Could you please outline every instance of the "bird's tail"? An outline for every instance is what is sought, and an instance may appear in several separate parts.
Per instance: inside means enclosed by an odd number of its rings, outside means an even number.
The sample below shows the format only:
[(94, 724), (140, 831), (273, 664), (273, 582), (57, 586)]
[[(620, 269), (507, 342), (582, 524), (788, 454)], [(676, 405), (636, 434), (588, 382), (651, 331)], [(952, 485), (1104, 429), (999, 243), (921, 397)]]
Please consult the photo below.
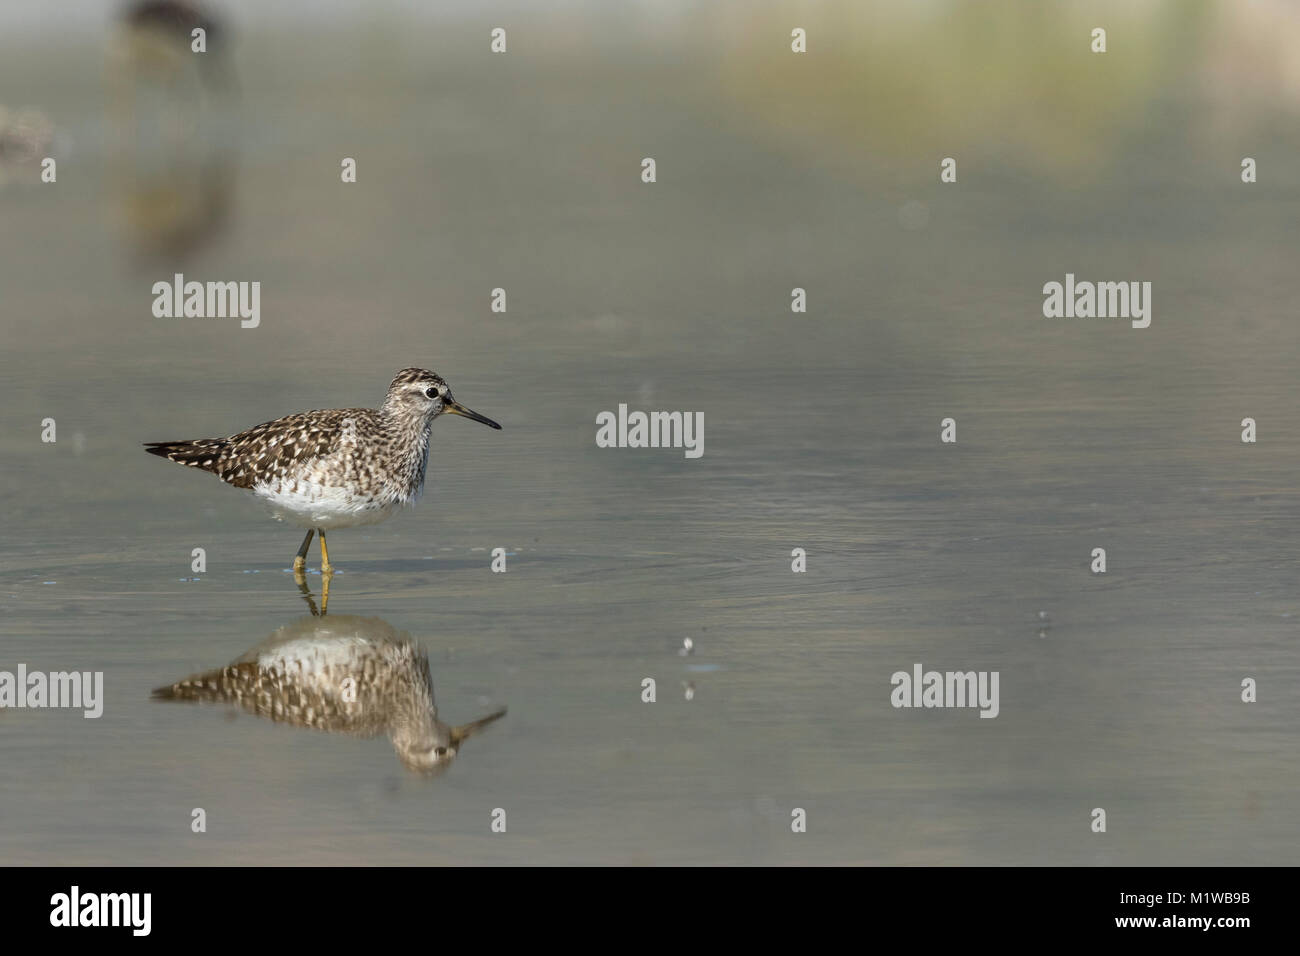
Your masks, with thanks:
[(143, 443), (147, 452), (177, 463), (216, 473), (219, 456), (229, 443), (227, 439), (201, 439), (196, 440), (165, 442), (153, 442)]
[(249, 678), (256, 676), (256, 667), (246, 663), (233, 665), (193, 675), (175, 683), (154, 689), (151, 694), (154, 699), (198, 701), (218, 701), (238, 699), (249, 683)]

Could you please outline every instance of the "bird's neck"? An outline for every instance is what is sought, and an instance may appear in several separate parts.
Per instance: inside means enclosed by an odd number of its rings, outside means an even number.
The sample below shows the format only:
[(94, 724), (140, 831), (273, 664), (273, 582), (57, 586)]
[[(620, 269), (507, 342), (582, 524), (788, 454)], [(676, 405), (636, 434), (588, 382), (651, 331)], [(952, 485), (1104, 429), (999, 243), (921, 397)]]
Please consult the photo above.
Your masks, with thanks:
[(427, 659), (417, 654), (413, 666), (402, 672), (389, 702), (387, 717), (388, 731), (395, 748), (404, 759), (431, 751), (439, 742), (447, 743), (445, 729), (438, 723)]
[(414, 489), (414, 494), (418, 495), (425, 482), (432, 418), (385, 406), (380, 412), (402, 483)]

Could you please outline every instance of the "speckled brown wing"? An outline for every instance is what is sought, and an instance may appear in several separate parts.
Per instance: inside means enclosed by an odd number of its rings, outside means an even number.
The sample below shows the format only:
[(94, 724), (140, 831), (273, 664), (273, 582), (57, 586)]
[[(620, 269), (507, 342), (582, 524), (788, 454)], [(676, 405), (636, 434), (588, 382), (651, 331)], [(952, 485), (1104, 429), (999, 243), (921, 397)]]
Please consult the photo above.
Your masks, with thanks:
[(278, 722), (325, 732), (370, 738), (387, 730), (389, 716), (387, 710), (372, 703), (366, 686), (359, 682), (358, 703), (345, 704), (339, 694), (323, 693), (321, 688), (273, 668), (261, 668), (254, 662), (238, 662), (222, 668), (194, 675), (170, 685), (155, 689), (152, 694), (155, 699), (181, 701), (229, 703), (255, 715)]
[(367, 409), (341, 409), (300, 413), (260, 424), (227, 438), (145, 443), (147, 451), (171, 461), (211, 472), (235, 487), (249, 489), (260, 483), (272, 481), (292, 473), (299, 464), (329, 456), (341, 448), (345, 432), (345, 422), (352, 422), (352, 430), (372, 424), (374, 412)]

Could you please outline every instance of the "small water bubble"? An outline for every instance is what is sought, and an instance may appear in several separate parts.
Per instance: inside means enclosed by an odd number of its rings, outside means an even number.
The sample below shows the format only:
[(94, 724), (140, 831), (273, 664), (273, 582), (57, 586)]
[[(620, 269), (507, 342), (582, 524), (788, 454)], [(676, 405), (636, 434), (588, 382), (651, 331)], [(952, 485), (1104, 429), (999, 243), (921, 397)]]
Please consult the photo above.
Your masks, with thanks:
[(695, 693), (695, 686), (693, 682), (683, 682), (684, 692), (684, 698), (687, 702), (693, 700)]

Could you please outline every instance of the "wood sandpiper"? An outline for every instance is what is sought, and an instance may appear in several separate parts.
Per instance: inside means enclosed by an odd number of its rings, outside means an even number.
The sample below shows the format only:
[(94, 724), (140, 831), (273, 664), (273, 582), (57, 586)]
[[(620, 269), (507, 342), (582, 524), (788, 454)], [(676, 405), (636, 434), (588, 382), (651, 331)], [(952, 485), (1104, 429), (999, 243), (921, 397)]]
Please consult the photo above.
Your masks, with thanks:
[(464, 740), (507, 713), (504, 708), (467, 724), (452, 727), (438, 718), (427, 653), (383, 619), (335, 615), (327, 620), (308, 616), (283, 627), (228, 666), (200, 673), (152, 691), (155, 699), (230, 703), (256, 715), (295, 726), (360, 737), (389, 736), (400, 760), (408, 768), (421, 774), (439, 774), (455, 757)]
[(432, 421), (444, 412), (462, 416), (500, 430), (501, 425), (455, 402), (444, 379), (427, 369), (407, 368), (396, 373), (381, 407), (308, 411), (267, 422), (225, 438), (144, 443), (148, 453), (215, 474), (228, 484), (248, 490), (271, 504), (274, 517), (308, 529), (294, 562), (294, 572), (301, 576), (313, 533), (319, 533), (323, 575), (331, 575), (325, 530), (377, 523), (419, 498), (425, 482)]

